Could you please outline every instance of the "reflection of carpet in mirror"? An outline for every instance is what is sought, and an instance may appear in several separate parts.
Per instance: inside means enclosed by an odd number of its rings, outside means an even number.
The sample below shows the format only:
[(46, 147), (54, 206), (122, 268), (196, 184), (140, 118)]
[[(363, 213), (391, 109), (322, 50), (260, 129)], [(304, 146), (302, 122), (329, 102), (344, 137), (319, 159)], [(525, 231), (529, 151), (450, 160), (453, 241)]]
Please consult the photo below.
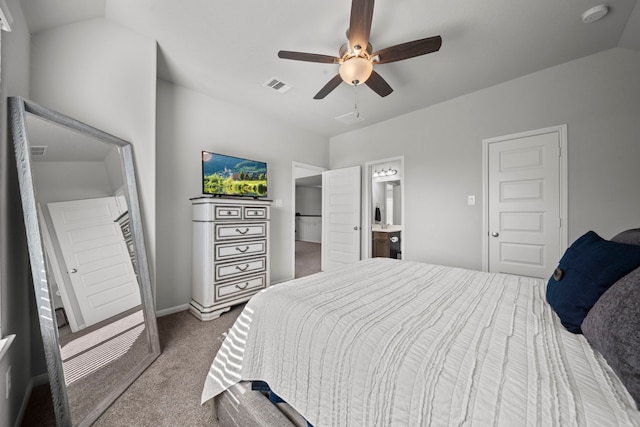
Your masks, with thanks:
[(126, 354), (141, 333), (144, 329), (144, 319), (142, 311), (138, 310), (132, 314), (83, 335), (61, 347), (61, 355), (63, 363), (65, 382), (68, 385), (98, 370)]
[(312, 242), (297, 240), (295, 243), (295, 278), (307, 276), (321, 271), (321, 244)]
[(149, 345), (143, 322), (144, 317), (140, 305), (104, 322), (91, 326), (76, 333), (61, 332), (60, 341), (64, 372), (73, 423), (85, 418), (95, 405), (111, 393), (114, 389), (149, 352)]

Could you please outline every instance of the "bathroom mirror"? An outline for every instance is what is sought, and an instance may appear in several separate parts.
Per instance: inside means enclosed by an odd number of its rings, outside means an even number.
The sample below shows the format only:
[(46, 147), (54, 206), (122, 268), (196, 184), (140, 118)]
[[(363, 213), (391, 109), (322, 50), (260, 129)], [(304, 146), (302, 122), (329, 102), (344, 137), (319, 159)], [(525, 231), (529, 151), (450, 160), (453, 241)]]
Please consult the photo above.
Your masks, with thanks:
[(57, 425), (62, 426), (87, 426), (93, 423), (116, 399), (159, 355), (160, 351), (131, 144), (97, 129), (19, 97), (9, 98), (10, 127), (15, 150), (19, 183), (37, 308)]

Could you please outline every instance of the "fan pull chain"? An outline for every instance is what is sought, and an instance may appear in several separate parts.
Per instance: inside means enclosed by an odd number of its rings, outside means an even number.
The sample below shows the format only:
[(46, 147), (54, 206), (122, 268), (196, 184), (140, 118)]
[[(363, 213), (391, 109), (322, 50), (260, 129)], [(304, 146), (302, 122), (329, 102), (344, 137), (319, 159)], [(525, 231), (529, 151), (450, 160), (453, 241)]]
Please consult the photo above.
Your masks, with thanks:
[(358, 107), (358, 91), (357, 93), (358, 88), (357, 85), (354, 85), (354, 108), (356, 118), (358, 118), (360, 117), (360, 113)]

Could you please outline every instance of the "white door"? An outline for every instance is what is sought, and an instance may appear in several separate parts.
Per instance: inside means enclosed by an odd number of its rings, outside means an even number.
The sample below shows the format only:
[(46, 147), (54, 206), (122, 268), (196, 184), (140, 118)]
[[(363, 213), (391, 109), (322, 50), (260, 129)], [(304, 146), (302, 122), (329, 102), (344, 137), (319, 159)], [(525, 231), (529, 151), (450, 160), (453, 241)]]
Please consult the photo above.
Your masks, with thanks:
[(562, 228), (564, 197), (562, 173), (562, 163), (565, 127), (555, 127), (485, 141), (487, 145), (488, 177), (487, 199), (488, 203), (488, 271), (501, 272), (548, 279), (555, 268), (564, 249)]
[(323, 199), (322, 230), (323, 235), (322, 242), (322, 271), (328, 271), (342, 265), (355, 263), (360, 260), (360, 229), (361, 173), (360, 166), (327, 171), (322, 174)]
[(115, 221), (120, 214), (115, 197), (108, 197), (66, 202), (48, 203), (48, 207), (56, 236), (59, 242), (67, 272), (86, 327), (116, 315), (141, 304), (140, 293), (132, 262), (119, 224)]

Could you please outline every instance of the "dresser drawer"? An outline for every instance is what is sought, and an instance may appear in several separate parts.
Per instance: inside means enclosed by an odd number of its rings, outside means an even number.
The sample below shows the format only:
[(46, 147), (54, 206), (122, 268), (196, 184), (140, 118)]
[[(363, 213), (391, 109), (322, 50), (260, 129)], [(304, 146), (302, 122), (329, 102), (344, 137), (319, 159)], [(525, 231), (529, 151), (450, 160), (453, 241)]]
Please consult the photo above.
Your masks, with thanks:
[(261, 272), (266, 270), (266, 257), (261, 257), (249, 260), (243, 260), (215, 265), (215, 281), (219, 281), (253, 273)]
[(226, 240), (244, 238), (266, 237), (266, 223), (256, 223), (254, 224), (216, 224), (216, 240)]
[(266, 254), (266, 240), (261, 240), (257, 241), (217, 244), (215, 247), (215, 259), (216, 261), (240, 257), (247, 257)]
[(267, 207), (244, 207), (244, 219), (250, 220), (253, 219), (267, 219), (268, 217), (267, 212)]
[(222, 301), (246, 295), (255, 293), (262, 289), (266, 288), (266, 277), (264, 274), (259, 276), (223, 284), (215, 284), (215, 295), (216, 301)]
[(242, 219), (242, 206), (215, 206), (215, 210), (214, 217), (216, 220), (227, 219)]

